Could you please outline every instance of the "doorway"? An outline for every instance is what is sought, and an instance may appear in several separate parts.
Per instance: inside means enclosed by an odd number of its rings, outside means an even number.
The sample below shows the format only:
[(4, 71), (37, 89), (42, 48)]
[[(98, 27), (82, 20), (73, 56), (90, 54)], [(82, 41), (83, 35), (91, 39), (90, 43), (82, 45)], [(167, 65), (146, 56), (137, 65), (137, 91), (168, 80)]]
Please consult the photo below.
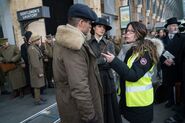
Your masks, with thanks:
[(73, 5), (73, 0), (43, 0), (43, 6), (48, 6), (50, 10), (50, 18), (47, 18), (45, 19), (46, 33), (48, 35), (50, 34), (55, 35), (57, 28), (59, 25), (63, 25), (67, 23), (67, 16), (68, 10), (71, 5)]

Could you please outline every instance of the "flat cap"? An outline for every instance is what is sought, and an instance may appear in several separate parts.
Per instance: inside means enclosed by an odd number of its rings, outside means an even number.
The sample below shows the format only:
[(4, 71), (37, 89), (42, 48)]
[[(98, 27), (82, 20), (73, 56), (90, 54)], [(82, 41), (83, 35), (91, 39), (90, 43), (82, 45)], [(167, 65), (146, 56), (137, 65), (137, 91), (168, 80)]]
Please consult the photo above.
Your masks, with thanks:
[(83, 19), (87, 19), (93, 21), (95, 21), (97, 18), (97, 16), (95, 12), (90, 8), (86, 5), (82, 4), (76, 4), (72, 5), (69, 9), (68, 13), (68, 17), (78, 17)]
[(37, 41), (41, 39), (41, 36), (37, 35), (32, 35), (29, 41), (32, 42), (32, 43)]

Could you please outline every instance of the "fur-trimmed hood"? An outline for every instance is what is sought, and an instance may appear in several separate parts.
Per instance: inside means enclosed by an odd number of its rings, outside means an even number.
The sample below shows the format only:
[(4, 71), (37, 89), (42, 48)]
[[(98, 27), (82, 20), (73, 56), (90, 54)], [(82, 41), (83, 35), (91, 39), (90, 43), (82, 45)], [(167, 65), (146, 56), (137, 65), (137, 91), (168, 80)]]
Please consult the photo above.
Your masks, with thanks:
[(161, 40), (157, 38), (153, 38), (147, 37), (145, 39), (149, 40), (149, 41), (153, 42), (153, 43), (157, 48), (158, 55), (161, 56), (161, 54), (162, 54), (164, 50), (164, 46)]
[(56, 38), (56, 43), (58, 43), (58, 44), (63, 46), (64, 47), (75, 50), (79, 50), (84, 43), (86, 39), (86, 36), (78, 29), (68, 24), (67, 25), (63, 25), (58, 27), (57, 29)]

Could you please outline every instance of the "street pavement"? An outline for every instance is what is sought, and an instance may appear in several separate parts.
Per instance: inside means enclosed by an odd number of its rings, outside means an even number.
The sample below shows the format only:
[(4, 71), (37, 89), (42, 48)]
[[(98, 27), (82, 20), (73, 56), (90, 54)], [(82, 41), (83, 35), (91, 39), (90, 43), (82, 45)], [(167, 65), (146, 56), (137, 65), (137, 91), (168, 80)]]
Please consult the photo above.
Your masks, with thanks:
[[(56, 104), (55, 95), (55, 90), (53, 89), (46, 89), (46, 93), (43, 97), (47, 98), (47, 103), (42, 105), (34, 105), (34, 100), (29, 93), (28, 95), (27, 95), (22, 98), (16, 97), (18, 98), (12, 99), (11, 100), (10, 95), (1, 95), (0, 98), (0, 123), (25, 123), (27, 122), (21, 122), (23, 121), (33, 115), (34, 115), (39, 112), (40, 115), (36, 116), (32, 119), (31, 117), (28, 123), (52, 123), (58, 119), (59, 117)], [(42, 110), (50, 106), (54, 106), (49, 109), (44, 111), (43, 112)], [(40, 112), (41, 110), (42, 112)]]
[[(48, 100), (46, 104), (37, 106), (33, 104), (34, 100), (30, 94), (29, 94), (23, 97), (25, 98), (20, 98), (10, 99), (10, 96), (8, 95), (1, 95), (0, 98), (0, 123), (57, 123), (57, 121), (59, 118), (58, 112), (56, 104), (55, 94), (55, 90), (53, 89), (47, 89), (46, 92), (46, 94), (44, 95)], [(154, 105), (154, 119), (153, 123), (164, 123), (164, 120), (169, 117), (173, 115), (174, 113), (172, 110), (172, 108), (164, 108), (164, 104), (160, 104), (158, 105)], [(123, 119), (123, 123), (128, 123), (124, 118)]]

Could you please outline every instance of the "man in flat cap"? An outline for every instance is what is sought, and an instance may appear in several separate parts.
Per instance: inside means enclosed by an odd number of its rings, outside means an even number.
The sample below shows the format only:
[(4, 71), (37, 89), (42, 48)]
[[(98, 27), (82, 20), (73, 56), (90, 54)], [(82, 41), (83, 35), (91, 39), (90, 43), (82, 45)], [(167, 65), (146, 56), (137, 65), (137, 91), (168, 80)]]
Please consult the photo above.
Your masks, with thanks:
[(86, 36), (89, 32), (91, 28), (91, 22), (96, 20), (97, 16), (94, 11), (91, 10), (88, 6), (81, 4), (75, 4), (70, 7), (68, 14), (68, 24), (60, 26), (57, 29), (56, 38), (56, 42), (54, 47), (53, 56), (53, 65), (54, 79), (56, 83), (56, 89), (57, 87), (56, 96), (57, 102), (60, 116), (63, 123), (103, 123), (102, 102), (103, 95), (102, 94), (102, 86), (99, 74), (95, 56), (91, 49), (87, 44), (86, 40)]
[(29, 40), (31, 44), (30, 45), (28, 48), (28, 57), (29, 67), (30, 75), (31, 87), (34, 88), (34, 97), (35, 101), (34, 104), (36, 105), (40, 105), (45, 103), (46, 101), (47, 100), (42, 97), (41, 96), (40, 91), (41, 87), (44, 87), (45, 85), (44, 77), (43, 60), (43, 55), (39, 47), (41, 43), (41, 36), (34, 34), (33, 34)]

